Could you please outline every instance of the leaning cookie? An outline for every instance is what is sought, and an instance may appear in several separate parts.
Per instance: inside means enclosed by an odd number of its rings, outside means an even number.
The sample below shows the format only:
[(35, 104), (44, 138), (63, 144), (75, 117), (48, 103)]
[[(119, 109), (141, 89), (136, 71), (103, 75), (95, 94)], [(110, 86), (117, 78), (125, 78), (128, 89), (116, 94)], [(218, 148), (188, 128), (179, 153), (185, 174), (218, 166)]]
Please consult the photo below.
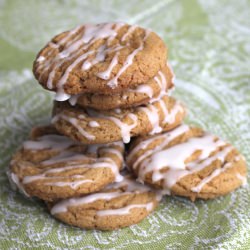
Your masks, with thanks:
[(57, 100), (67, 99), (73, 94), (102, 92), (107, 94), (120, 92), (124, 89), (142, 84), (146, 82), (157, 74), (160, 69), (164, 67), (167, 57), (167, 51), (163, 41), (158, 35), (151, 31), (143, 28), (122, 23), (103, 23), (94, 25), (88, 24), (79, 26), (72, 30), (61, 33), (52, 39), (39, 53), (34, 63), (33, 70), (35, 77), (44, 88), (57, 92)]
[(73, 105), (78, 104), (79, 106), (93, 108), (99, 110), (108, 110), (118, 108), (128, 108), (138, 106), (142, 104), (147, 104), (152, 98), (156, 98), (161, 95), (170, 95), (170, 94), (174, 87), (173, 80), (174, 75), (169, 65), (167, 65), (156, 74), (158, 75), (155, 76), (146, 83), (133, 88), (128, 89), (118, 94), (106, 95), (98, 93), (89, 93), (77, 95), (73, 95), (69, 100), (70, 104)]
[(105, 143), (122, 140), (127, 144), (133, 136), (143, 135), (148, 133), (153, 134), (169, 130), (179, 125), (185, 117), (185, 109), (183, 105), (171, 97), (163, 96), (162, 98), (150, 104), (129, 109), (119, 109), (108, 111), (96, 111), (92, 109), (77, 107), (73, 107), (68, 104), (68, 102), (55, 102), (54, 105), (53, 117), (52, 122), (58, 130), (63, 134), (70, 137), (75, 140), (88, 144)]
[(48, 201), (86, 194), (98, 191), (110, 183), (117, 181), (122, 181), (122, 176), (118, 173), (123, 164), (123, 158), (124, 146), (122, 142), (118, 142), (104, 145), (99, 145), (87, 146), (76, 142), (66, 137), (61, 135), (53, 128), (49, 127), (40, 127), (33, 129), (31, 140), (24, 142), (21, 148), (14, 154), (10, 164), (9, 175), (10, 181), (16, 185), (23, 193), (30, 197), (37, 197)]
[(90, 229), (111, 230), (129, 226), (138, 223), (153, 211), (156, 207), (161, 198), (160, 193), (147, 186), (141, 184), (135, 181), (131, 175), (125, 175), (123, 181), (115, 184), (111, 184), (99, 192), (97, 193), (81, 197), (62, 200), (56, 203), (47, 203), (51, 214), (58, 219), (68, 224), (83, 228)]
[(244, 158), (234, 147), (215, 136), (204, 132), (201, 128), (190, 127), (187, 125), (182, 125), (170, 131), (156, 136), (141, 138), (137, 138), (131, 145), (130, 151), (127, 158), (127, 163), (130, 169), (132, 169), (140, 181), (147, 183), (158, 189), (162, 189), (169, 194), (184, 196), (188, 197), (193, 201), (197, 198), (208, 199), (227, 194), (240, 186), (246, 182), (246, 163)]

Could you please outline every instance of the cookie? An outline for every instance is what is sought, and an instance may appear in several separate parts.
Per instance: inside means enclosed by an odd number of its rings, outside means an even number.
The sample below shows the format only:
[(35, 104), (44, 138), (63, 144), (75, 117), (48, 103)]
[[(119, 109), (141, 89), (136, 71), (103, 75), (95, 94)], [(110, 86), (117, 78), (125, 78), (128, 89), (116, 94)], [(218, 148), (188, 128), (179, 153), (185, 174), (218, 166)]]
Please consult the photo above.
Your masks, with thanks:
[(124, 146), (122, 142), (117, 142), (104, 145), (96, 145), (88, 146), (81, 144), (61, 135), (52, 127), (38, 127), (33, 129), (30, 140), (24, 142), (21, 149), (14, 154), (11, 161), (9, 175), (11, 182), (15, 184), (22, 192), (31, 197), (37, 197), (49, 201), (66, 198), (74, 196), (78, 196), (98, 191), (110, 183), (117, 181), (121, 181), (122, 177), (119, 172), (123, 165), (123, 158)]
[(88, 144), (105, 143), (122, 140), (124, 143), (128, 143), (133, 136), (143, 135), (148, 133), (153, 134), (172, 129), (181, 123), (185, 115), (185, 110), (182, 104), (172, 98), (164, 95), (161, 99), (145, 106), (142, 106), (129, 109), (119, 109), (108, 111), (96, 111), (92, 109), (86, 108), (73, 107), (68, 104), (68, 102), (55, 102), (54, 105), (53, 117), (52, 122), (57, 129), (63, 134), (70, 137), (75, 140)]
[(36, 78), (44, 88), (57, 92), (56, 100), (67, 100), (72, 94), (89, 93), (105, 93), (107, 94), (120, 92), (124, 89), (145, 83), (155, 76), (159, 70), (165, 66), (167, 55), (167, 51), (163, 41), (158, 35), (153, 32), (137, 26), (133, 26), (122, 23), (104, 23), (95, 25), (89, 24), (79, 26), (70, 31), (64, 32), (54, 37), (39, 53), (33, 65), (33, 71)]
[(141, 138), (137, 138), (131, 145), (130, 151), (127, 158), (127, 163), (137, 176), (139, 181), (147, 183), (158, 189), (163, 189), (166, 193), (188, 197), (193, 201), (197, 198), (208, 199), (227, 194), (237, 188), (245, 182), (246, 178), (246, 163), (243, 156), (231, 145), (218, 138), (218, 137), (205, 132), (201, 128), (190, 127), (187, 125), (182, 125), (166, 133), (150, 137)]
[(172, 80), (173, 78), (173, 73), (170, 67), (168, 65), (158, 72), (156, 76), (149, 80), (147, 83), (139, 85), (135, 88), (128, 89), (123, 92), (117, 94), (107, 95), (102, 94), (98, 93), (91, 94), (89, 93), (77, 95), (72, 95), (69, 101), (73, 106), (77, 103), (79, 106), (93, 108), (99, 110), (108, 110), (118, 108), (128, 108), (138, 106), (143, 104), (147, 104), (152, 98), (156, 98), (161, 95), (169, 95), (173, 89), (174, 85)]
[(135, 181), (131, 175), (124, 176), (123, 181), (115, 184), (111, 184), (99, 192), (81, 197), (62, 200), (56, 203), (48, 204), (51, 214), (58, 219), (68, 224), (82, 228), (90, 229), (111, 230), (129, 226), (138, 223), (154, 210), (157, 206), (158, 203), (161, 198), (161, 195), (150, 187), (143, 185)]

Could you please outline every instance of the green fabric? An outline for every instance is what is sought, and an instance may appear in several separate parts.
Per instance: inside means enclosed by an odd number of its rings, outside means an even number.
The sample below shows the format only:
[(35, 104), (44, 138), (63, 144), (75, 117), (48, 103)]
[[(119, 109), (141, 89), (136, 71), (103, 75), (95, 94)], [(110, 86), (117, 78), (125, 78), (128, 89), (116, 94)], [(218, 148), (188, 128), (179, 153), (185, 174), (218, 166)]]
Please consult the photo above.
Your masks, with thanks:
[(32, 63), (37, 52), (53, 35), (82, 23), (121, 20), (132, 24), (136, 23), (152, 29), (162, 36), (169, 48), (169, 58), (177, 77), (174, 95), (187, 105), (189, 114), (187, 121), (207, 129), (231, 142), (250, 160), (250, 21), (250, 2), (242, 0), (180, 0), (176, 1), (166, 0), (101, 1), (59, 0), (53, 1), (35, 0), (0, 0), (0, 169), (0, 249), (206, 249), (250, 249), (250, 198), (249, 187), (241, 188), (229, 195), (210, 201), (198, 201), (193, 203), (183, 198), (166, 197), (156, 212), (139, 224), (128, 228), (112, 232), (87, 231), (64, 225), (51, 217), (42, 203), (28, 200), (10, 189), (5, 172), (12, 154), (26, 137), (31, 127), (48, 121), (51, 110), (52, 95), (39, 86), (32, 75)]

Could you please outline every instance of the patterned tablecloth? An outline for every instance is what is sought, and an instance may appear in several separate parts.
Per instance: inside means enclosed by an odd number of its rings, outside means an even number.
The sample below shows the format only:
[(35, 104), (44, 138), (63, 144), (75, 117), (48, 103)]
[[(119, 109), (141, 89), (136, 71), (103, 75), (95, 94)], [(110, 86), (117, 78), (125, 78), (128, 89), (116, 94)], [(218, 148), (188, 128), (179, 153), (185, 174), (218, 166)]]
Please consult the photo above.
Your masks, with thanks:
[(250, 162), (250, 12), (250, 2), (242, 0), (172, 0), (97, 1), (63, 0), (48, 1), (40, 0), (34, 1), (0, 0), (0, 169), (0, 249), (250, 249), (250, 196), (249, 187), (242, 188), (227, 196), (210, 201), (198, 201), (193, 203), (183, 198), (166, 197), (156, 212), (139, 224), (128, 228), (112, 232), (88, 231), (82, 230), (59, 223), (48, 214), (43, 204), (27, 200), (17, 193), (11, 191), (4, 171), (9, 163), (11, 155), (26, 137), (31, 127), (49, 120), (52, 95), (44, 90), (36, 83), (31, 70), (33, 60), (38, 50), (55, 34), (85, 22), (124, 21), (132, 24), (136, 23), (154, 30), (162, 36), (169, 48), (170, 60), (177, 77), (175, 96), (188, 105), (189, 113), (187, 122), (198, 125), (215, 133), (233, 143), (246, 157)]

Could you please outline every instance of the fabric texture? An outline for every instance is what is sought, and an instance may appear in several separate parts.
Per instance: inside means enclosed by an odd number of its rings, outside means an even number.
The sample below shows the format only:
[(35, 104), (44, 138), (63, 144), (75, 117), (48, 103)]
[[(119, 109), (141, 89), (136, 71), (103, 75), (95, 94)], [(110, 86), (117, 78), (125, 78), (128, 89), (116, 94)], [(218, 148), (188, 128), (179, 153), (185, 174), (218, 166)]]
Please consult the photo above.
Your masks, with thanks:
[(52, 103), (52, 94), (42, 89), (32, 75), (32, 63), (38, 50), (54, 35), (82, 23), (113, 21), (122, 21), (132, 24), (138, 24), (156, 31), (165, 41), (169, 49), (169, 58), (176, 75), (176, 89), (173, 95), (184, 102), (188, 108), (188, 123), (198, 125), (220, 136), (230, 142), (240, 150), (249, 162), (250, 158), (250, 20), (250, 2), (242, 0), (210, 0), (167, 0), (99, 1), (61, 0), (49, 1), (40, 0), (34, 1), (0, 0), (0, 249), (206, 249), (250, 249), (250, 197), (249, 186), (241, 188), (229, 195), (210, 201), (198, 201), (193, 203), (186, 199), (177, 197), (165, 197), (159, 208), (140, 224), (112, 232), (87, 231), (64, 225), (51, 217), (42, 202), (24, 199), (22, 195), (11, 190), (5, 172), (12, 154), (26, 137), (31, 127), (49, 121)]

